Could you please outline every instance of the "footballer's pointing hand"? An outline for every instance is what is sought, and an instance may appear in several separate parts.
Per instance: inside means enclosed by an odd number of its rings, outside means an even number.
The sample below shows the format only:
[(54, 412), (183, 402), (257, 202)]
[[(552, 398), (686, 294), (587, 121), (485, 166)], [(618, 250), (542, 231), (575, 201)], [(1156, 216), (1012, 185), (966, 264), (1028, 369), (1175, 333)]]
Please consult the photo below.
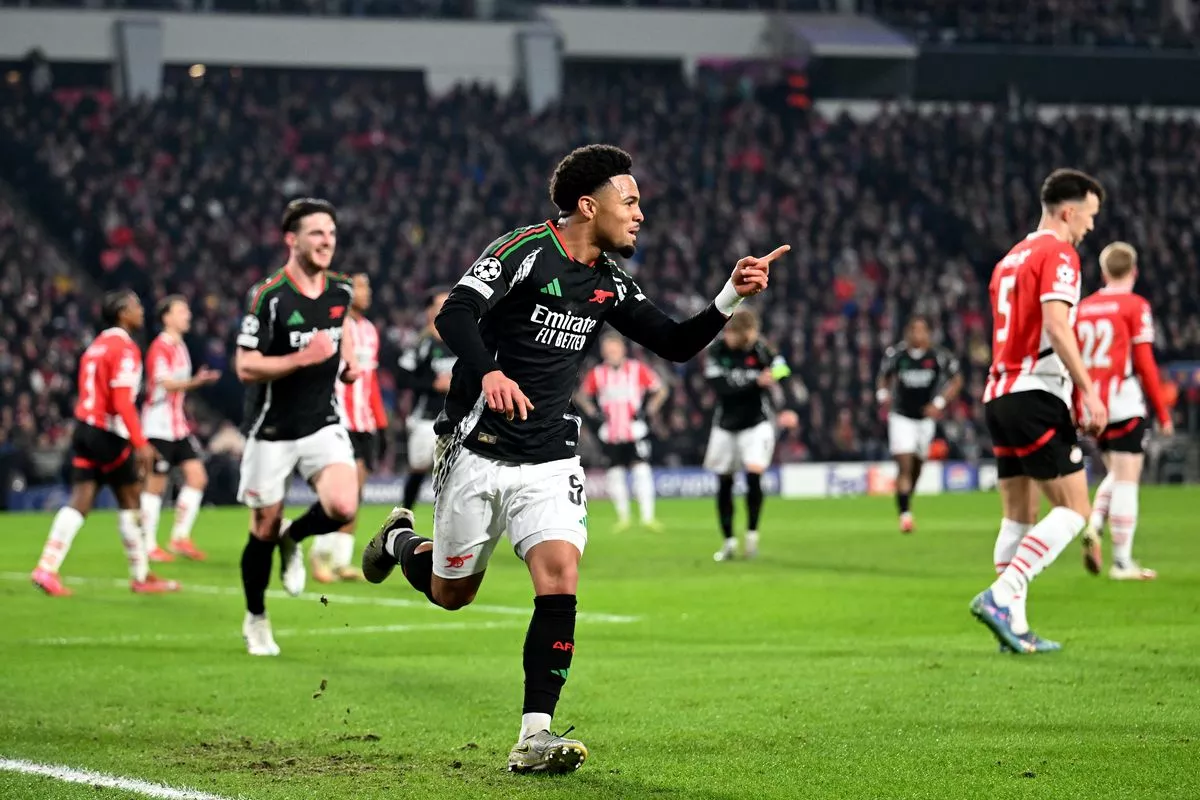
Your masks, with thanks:
[(488, 407), (493, 411), (503, 413), (510, 422), (516, 417), (523, 421), (527, 419), (528, 412), (533, 410), (534, 406), (521, 390), (516, 382), (510, 379), (497, 369), (484, 375), (482, 382), (482, 389), (486, 398)]
[(745, 257), (739, 260), (735, 266), (731, 278), (731, 282), (738, 295), (744, 297), (756, 295), (767, 288), (770, 264), (775, 260), (790, 250), (790, 245), (782, 245), (763, 257)]

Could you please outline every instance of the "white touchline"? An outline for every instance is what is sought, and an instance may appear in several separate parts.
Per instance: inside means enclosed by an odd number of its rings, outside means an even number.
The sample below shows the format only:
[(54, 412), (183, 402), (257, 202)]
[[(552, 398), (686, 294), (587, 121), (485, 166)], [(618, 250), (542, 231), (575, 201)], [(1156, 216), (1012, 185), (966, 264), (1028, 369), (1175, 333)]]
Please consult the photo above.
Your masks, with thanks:
[[(448, 623), (351, 626), (336, 628), (304, 629), (282, 629), (274, 632), (276, 636), (283, 638), (297, 636), (352, 635), (454, 630), (481, 630), (514, 627), (518, 627), (521, 623), (514, 622), (452, 622)], [(83, 646), (112, 645), (185, 641), (230, 639), (241, 638), (241, 633), (225, 635), (200, 633), (196, 634), (131, 634), (100, 637), (50, 637), (28, 640), (32, 645)]]
[(44, 764), (21, 760), (0, 757), (0, 771), (5, 771), (42, 776), (65, 782), (118, 789), (164, 800), (233, 800), (233, 798), (185, 788), (175, 788), (156, 783), (64, 766)]
[[(266, 596), (273, 599), (318, 601), (323, 597), (334, 603), (343, 604), (422, 609), (435, 612), (440, 611), (428, 602), (389, 597), (373, 597), (345, 594), (304, 592), (294, 598), (281, 590), (269, 590)], [(456, 614), (465, 614), (472, 610), (478, 613), (527, 617), (533, 612), (530, 608), (481, 604), (473, 604)], [(184, 580), (182, 593), (199, 593), (242, 597), (244, 591), (235, 587), (194, 584)], [(583, 611), (579, 611), (576, 619), (581, 622), (620, 623), (631, 623), (640, 621), (640, 617)], [(128, 580), (73, 577), (65, 577), (62, 582), (73, 585), (107, 585), (119, 588), (128, 588)], [(30, 578), (27, 573), (3, 572), (0, 576), (2, 580), (28, 582)]]

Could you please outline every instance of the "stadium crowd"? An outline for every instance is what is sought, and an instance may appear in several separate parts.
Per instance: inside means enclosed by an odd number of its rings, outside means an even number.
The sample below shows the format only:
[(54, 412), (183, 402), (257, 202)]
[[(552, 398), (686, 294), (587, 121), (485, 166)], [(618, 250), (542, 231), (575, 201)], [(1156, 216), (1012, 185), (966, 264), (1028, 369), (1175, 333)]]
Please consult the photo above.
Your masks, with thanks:
[[(1053, 165), (1076, 164), (1097, 170), (1113, 193), (1083, 258), (1094, 289), (1097, 245), (1124, 236), (1142, 248), (1146, 274), (1139, 287), (1158, 308), (1161, 356), (1179, 358), (1200, 348), (1200, 267), (1196, 262), (1200, 128), (1195, 122), (1138, 121), (1082, 116), (1042, 122), (1033, 114), (933, 113), (889, 109), (871, 119), (833, 118), (776, 107), (764, 99), (619, 71), (571, 76), (573, 91), (548, 111), (533, 117), (521, 99), (466, 85), (443, 97), (427, 97), (399, 76), (210, 70), (202, 81), (173, 73), (159, 101), (126, 104), (100, 93), (62, 90), (40, 95), (9, 86), (0, 105), (0, 149), (10, 153), (4, 176), (42, 202), (40, 220), (87, 267), (98, 286), (133, 285), (149, 303), (173, 291), (191, 297), (195, 318), (189, 340), (194, 362), (226, 372), (202, 397), (216, 414), (201, 433), (216, 431), (219, 417), (240, 417), (240, 388), (227, 367), (248, 286), (281, 261), (277, 216), (287, 197), (327, 195), (340, 206), (338, 266), (371, 274), (386, 366), (416, 334), (425, 291), (455, 281), (488, 242), (503, 231), (553, 215), (544, 185), (556, 158), (583, 141), (608, 140), (634, 152), (647, 218), (630, 269), (660, 304), (679, 315), (692, 312), (713, 296), (738, 256), (790, 241), (794, 250), (772, 275), (774, 291), (757, 305), (765, 332), (796, 367), (793, 397), (802, 425), (782, 438), (777, 456), (784, 461), (886, 458), (886, 423), (872, 397), (880, 354), (914, 311), (929, 314), (944, 343), (961, 356), (968, 383), (941, 425), (951, 455), (973, 459), (988, 451), (979, 398), (989, 356), (986, 280), (993, 262), (1036, 220), (1035, 185)], [(9, 213), (0, 218), (0, 298), (6, 335), (0, 345), (0, 427), (41, 446), (62, 445), (75, 362), (95, 315), (91, 288), (40, 273), (46, 243)], [(700, 462), (713, 401), (698, 364), (655, 364), (674, 388), (655, 429), (657, 463)], [(387, 370), (381, 382), (394, 425), (386, 464), (403, 464), (404, 396)]]
[(14, 472), (36, 482), (56, 480), (69, 438), (75, 387), (74, 372), (78, 354), (85, 345), (93, 309), (40, 229), (23, 218), (6, 198), (0, 196), (0, 475)]
[[(1190, 24), (1178, 14), (1179, 4), (1168, 0), (965, 0), (947, 3), (940, 0), (862, 0), (861, 8), (910, 33), (922, 43), (936, 44), (1135, 47), (1182, 49), (1195, 49), (1200, 42)], [(1190, 19), (1195, 20), (1195, 2), (1190, 0), (1185, 4)]]

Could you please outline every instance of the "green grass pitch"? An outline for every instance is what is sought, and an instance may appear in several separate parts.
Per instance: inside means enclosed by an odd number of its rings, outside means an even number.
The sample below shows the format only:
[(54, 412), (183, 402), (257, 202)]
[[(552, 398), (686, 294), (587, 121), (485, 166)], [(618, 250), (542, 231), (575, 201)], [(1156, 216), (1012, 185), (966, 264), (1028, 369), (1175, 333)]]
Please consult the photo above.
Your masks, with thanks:
[[(522, 643), (532, 601), (527, 577), (508, 547), (498, 547), (477, 606), (453, 614), (429, 607), (398, 577), (384, 586), (312, 584), (301, 599), (272, 594), (269, 605), (283, 656), (251, 659), (243, 650), (238, 562), (247, 524), (242, 509), (204, 510), (194, 538), (211, 553), (208, 563), (165, 565), (157, 571), (185, 582), (179, 596), (141, 597), (130, 594), (113, 515), (98, 513), (88, 521), (63, 569), (77, 595), (47, 599), (27, 582), (49, 525), (50, 515), (0, 516), (0, 677), (0, 757), (76, 767), (241, 798), (701, 798), (1200, 798), (1200, 539), (1195, 528), (1200, 489), (1146, 488), (1136, 553), (1161, 574), (1157, 583), (1119, 584), (1085, 574), (1075, 544), (1032, 586), (1030, 616), (1036, 631), (1064, 642), (1064, 652), (1040, 657), (1005, 656), (967, 610), (968, 600), (989, 582), (998, 499), (988, 494), (917, 498), (918, 534), (900, 536), (888, 498), (767, 502), (760, 560), (719, 564), (711, 560), (718, 541), (711, 501), (660, 501), (665, 531), (613, 533), (611, 506), (592, 504), (590, 545), (583, 564), (577, 653), (555, 722), (560, 729), (572, 724), (592, 752), (583, 770), (568, 776), (511, 776), (503, 768), (520, 720)], [(123, 798), (137, 795), (0, 771), (0, 798)], [(362, 514), (359, 544), (387, 510), (369, 506)]]

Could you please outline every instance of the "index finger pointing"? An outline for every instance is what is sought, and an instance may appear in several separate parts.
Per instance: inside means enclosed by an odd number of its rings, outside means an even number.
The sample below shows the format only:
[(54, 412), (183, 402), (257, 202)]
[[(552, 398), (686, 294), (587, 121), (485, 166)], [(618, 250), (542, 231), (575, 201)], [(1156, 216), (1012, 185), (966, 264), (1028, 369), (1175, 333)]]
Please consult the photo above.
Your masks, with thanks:
[(769, 263), (791, 250), (790, 245), (785, 244), (777, 248), (766, 256), (758, 259), (760, 265)]

